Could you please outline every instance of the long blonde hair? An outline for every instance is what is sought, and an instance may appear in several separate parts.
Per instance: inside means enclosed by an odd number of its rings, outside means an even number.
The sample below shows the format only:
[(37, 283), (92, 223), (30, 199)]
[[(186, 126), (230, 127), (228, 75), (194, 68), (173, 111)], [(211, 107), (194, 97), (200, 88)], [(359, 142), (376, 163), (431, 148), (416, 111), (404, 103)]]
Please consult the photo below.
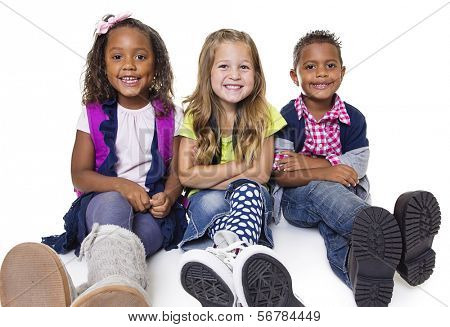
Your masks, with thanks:
[(233, 145), (235, 156), (235, 160), (249, 163), (260, 155), (265, 132), (270, 121), (268, 104), (265, 98), (266, 84), (258, 52), (255, 44), (247, 33), (229, 29), (222, 29), (210, 34), (206, 39), (201, 51), (198, 64), (198, 73), (196, 90), (183, 103), (188, 103), (186, 115), (192, 115), (194, 132), (197, 137), (197, 144), (198, 150), (195, 160), (200, 164), (212, 164), (215, 158), (220, 157), (221, 137), (220, 123), (221, 117), (225, 117), (225, 111), (218, 96), (214, 93), (211, 84), (211, 72), (214, 61), (215, 51), (222, 42), (242, 42), (249, 46), (255, 73), (254, 88), (248, 96), (237, 104), (237, 111), (233, 129)]

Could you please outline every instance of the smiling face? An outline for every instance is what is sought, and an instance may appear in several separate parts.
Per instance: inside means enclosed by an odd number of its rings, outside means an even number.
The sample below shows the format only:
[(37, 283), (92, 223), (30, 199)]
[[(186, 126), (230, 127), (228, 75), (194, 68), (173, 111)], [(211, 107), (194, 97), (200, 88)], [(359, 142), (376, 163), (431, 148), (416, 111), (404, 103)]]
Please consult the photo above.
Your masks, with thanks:
[(291, 69), (291, 77), (295, 84), (301, 86), (306, 97), (305, 101), (321, 103), (331, 103), (333, 96), (341, 84), (346, 69), (341, 64), (338, 50), (336, 46), (328, 43), (313, 43), (306, 46), (302, 49), (298, 64), (295, 71)]
[(123, 106), (129, 109), (138, 109), (144, 107), (149, 101), (149, 91), (154, 75), (154, 63), (155, 59), (151, 44), (147, 36), (137, 28), (121, 27), (110, 31), (108, 36), (108, 40), (105, 51), (106, 72), (108, 80), (112, 86), (118, 93), (118, 102)]
[(236, 109), (236, 105), (247, 97), (253, 90), (255, 82), (255, 73), (249, 46), (242, 42), (222, 42), (215, 50), (214, 60), (211, 71), (211, 85), (214, 92), (217, 95), (225, 109)]

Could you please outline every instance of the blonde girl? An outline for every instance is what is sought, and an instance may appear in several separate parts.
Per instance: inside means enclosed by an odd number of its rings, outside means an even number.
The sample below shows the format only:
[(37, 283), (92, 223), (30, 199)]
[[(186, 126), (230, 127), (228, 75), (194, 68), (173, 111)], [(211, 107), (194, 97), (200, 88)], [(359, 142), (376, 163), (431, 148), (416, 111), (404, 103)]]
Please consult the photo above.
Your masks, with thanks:
[[(206, 39), (200, 54), (196, 90), (186, 100), (187, 106), (186, 117), (180, 131), (179, 179), (186, 188), (190, 201), (188, 209), (189, 223), (180, 246), (185, 250), (195, 247), (203, 248), (212, 245), (205, 250), (190, 250), (182, 258), (181, 281), (184, 289), (206, 306), (231, 306), (239, 304), (253, 306), (271, 306), (300, 305), (299, 301), (293, 296), (290, 275), (268, 247), (273, 247), (272, 235), (268, 225), (273, 209), (272, 199), (265, 185), (270, 177), (273, 160), (274, 143), (273, 134), (287, 124), (275, 108), (269, 105), (265, 97), (265, 79), (255, 43), (247, 33), (229, 29), (223, 29), (210, 34)], [(279, 296), (265, 296), (257, 283), (263, 279), (280, 290)], [(250, 273), (256, 277), (249, 283), (247, 277)], [(269, 265), (272, 273), (265, 273)], [(251, 293), (257, 296), (246, 296)]]

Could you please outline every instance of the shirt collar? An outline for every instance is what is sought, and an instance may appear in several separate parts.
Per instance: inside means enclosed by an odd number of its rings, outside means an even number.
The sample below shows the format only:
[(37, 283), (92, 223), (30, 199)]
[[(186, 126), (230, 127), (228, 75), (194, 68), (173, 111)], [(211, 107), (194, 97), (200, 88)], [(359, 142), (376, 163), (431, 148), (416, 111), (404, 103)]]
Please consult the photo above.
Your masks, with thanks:
[[(341, 122), (347, 125), (350, 125), (350, 118), (348, 114), (344, 103), (336, 93), (335, 96), (335, 101), (333, 106), (324, 116), (321, 120), (328, 119), (333, 120), (337, 119)], [(303, 92), (295, 101), (295, 107), (298, 114), (299, 121), (302, 118), (307, 118), (310, 114), (310, 113), (303, 99)]]

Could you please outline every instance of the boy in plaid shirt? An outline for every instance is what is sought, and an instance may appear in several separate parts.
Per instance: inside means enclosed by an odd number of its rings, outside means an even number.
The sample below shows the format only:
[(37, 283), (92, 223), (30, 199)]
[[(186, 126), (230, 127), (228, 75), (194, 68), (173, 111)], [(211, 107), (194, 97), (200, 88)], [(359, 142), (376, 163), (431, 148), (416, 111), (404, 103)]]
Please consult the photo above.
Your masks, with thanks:
[(293, 82), (303, 90), (297, 99), (290, 101), (280, 112), (289, 125), (277, 133), (275, 142), (274, 185), (273, 191), (275, 220), (279, 220), (281, 209), (286, 220), (296, 227), (317, 227), (324, 239), (331, 267), (338, 277), (352, 289), (358, 306), (387, 306), (391, 300), (393, 288), (393, 277), (396, 269), (413, 286), (426, 281), (433, 271), (436, 256), (430, 245), (440, 226), (440, 209), (435, 197), (429, 192), (420, 191), (405, 193), (396, 202), (394, 216), (385, 209), (370, 205), (369, 183), (366, 174), (369, 156), (369, 143), (366, 137), (366, 123), (363, 114), (354, 107), (342, 101), (336, 93), (345, 73), (338, 39), (327, 31), (315, 31), (307, 34), (299, 40), (294, 50), (294, 64), (290, 74)]

